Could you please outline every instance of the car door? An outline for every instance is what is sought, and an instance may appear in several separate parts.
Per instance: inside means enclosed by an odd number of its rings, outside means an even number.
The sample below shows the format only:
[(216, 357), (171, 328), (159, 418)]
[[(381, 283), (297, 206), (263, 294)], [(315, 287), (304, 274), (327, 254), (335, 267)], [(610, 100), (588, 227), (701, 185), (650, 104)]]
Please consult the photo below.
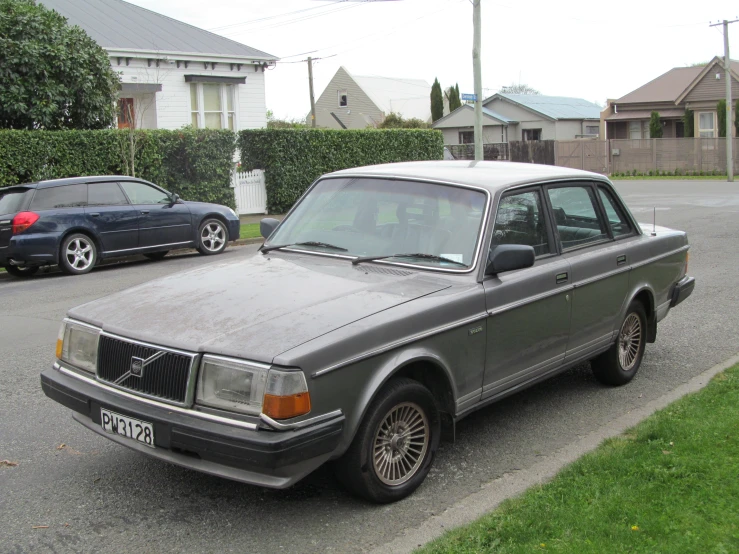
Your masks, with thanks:
[(483, 384), (483, 399), (496, 395), (557, 367), (563, 362), (568, 338), (571, 311), (569, 262), (561, 257), (558, 252), (542, 189), (538, 187), (514, 190), (504, 194), (499, 201), (490, 249), (502, 244), (525, 244), (534, 247), (536, 259), (533, 267), (486, 277), (483, 283), (488, 314), (486, 363)]
[(96, 231), (101, 243), (103, 253), (123, 252), (136, 249), (139, 245), (139, 212), (131, 205), (116, 181), (91, 183), (88, 184), (88, 202), (85, 211), (89, 224)]
[(137, 211), (139, 215), (139, 248), (143, 248), (166, 245), (182, 245), (190, 243), (194, 240), (190, 209), (182, 202), (172, 203), (168, 192), (149, 184), (136, 181), (121, 181), (120, 183), (132, 205)]
[(629, 261), (624, 243), (613, 239), (612, 231), (606, 220), (593, 183), (582, 182), (547, 187), (546, 191), (556, 220), (556, 227), (563, 258), (569, 262), (571, 267), (572, 295), (572, 316), (569, 339), (565, 360), (571, 361), (584, 357), (612, 342), (615, 320), (621, 311), (628, 287)]

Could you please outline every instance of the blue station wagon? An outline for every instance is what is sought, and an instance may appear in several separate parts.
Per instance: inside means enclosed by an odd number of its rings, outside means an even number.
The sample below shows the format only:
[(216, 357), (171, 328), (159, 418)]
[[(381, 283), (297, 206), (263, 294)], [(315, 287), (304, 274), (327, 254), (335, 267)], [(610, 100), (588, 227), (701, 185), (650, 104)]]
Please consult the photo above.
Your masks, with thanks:
[(171, 250), (177, 248), (195, 248), (203, 255), (221, 254), (229, 241), (239, 238), (240, 220), (232, 209), (217, 204), (183, 201), (178, 196), (144, 180), (121, 176), (100, 176), (49, 180), (0, 189), (0, 265), (14, 276), (27, 276), (35, 274), (41, 266), (57, 264), (62, 271), (69, 274), (83, 274), (89, 272), (100, 259), (141, 254), (153, 259), (161, 259)]

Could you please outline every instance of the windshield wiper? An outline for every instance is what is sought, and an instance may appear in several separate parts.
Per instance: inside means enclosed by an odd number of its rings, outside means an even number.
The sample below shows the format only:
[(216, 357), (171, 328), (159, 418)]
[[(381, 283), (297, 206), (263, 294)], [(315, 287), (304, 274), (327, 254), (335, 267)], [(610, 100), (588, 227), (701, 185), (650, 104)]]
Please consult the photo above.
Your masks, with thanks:
[(444, 262), (467, 267), (467, 264), (448, 258), (436, 255), (424, 253), (401, 253), (397, 254), (373, 256), (358, 257), (352, 260), (352, 264), (356, 265), (363, 262), (398, 257), (427, 259), (437, 261)]
[(279, 249), (291, 246), (304, 246), (321, 247), (339, 251), (347, 252), (347, 249), (342, 247), (322, 242), (312, 241), (306, 241), (304, 242), (299, 242), (290, 244), (278, 245), (273, 245), (265, 247), (263, 246), (260, 250), (260, 252), (265, 253), (270, 251)]

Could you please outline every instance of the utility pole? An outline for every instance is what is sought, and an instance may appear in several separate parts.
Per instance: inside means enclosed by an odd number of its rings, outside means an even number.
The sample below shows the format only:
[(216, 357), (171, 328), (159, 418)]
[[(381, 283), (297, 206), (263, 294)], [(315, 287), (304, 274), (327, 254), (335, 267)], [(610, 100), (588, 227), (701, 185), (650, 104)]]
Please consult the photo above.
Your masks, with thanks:
[(734, 182), (733, 167), (733, 149), (732, 128), (734, 124), (732, 116), (732, 110), (731, 77), (730, 66), (731, 62), (729, 50), (729, 44), (728, 25), (735, 22), (739, 21), (739, 18), (732, 21), (723, 20), (723, 22), (711, 25), (712, 26), (723, 25), (724, 47), (725, 53), (724, 60), (726, 100), (726, 152), (727, 174), (727, 182)]
[(308, 56), (307, 60), (309, 79), (310, 102), (311, 108), (311, 127), (314, 128), (316, 127), (316, 115), (314, 93), (313, 79), (312, 58)]
[(481, 0), (473, 0), (473, 24), (474, 28), (473, 39), (473, 64), (475, 101), (474, 108), (475, 115), (474, 130), (475, 156), (475, 161), (483, 160), (482, 114), (482, 92), (481, 67)]

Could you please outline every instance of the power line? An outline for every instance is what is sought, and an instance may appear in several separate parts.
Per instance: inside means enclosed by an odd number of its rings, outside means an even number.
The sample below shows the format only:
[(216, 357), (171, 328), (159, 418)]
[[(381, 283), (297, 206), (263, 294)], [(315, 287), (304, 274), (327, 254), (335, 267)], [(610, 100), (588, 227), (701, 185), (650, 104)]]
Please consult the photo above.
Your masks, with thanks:
[[(270, 20), (285, 16), (289, 16), (326, 7), (325, 5), (302, 9), (264, 17), (230, 24), (207, 29), (210, 31), (216, 31), (249, 24), (259, 22)], [(328, 5), (347, 2), (349, 0), (337, 0)]]

